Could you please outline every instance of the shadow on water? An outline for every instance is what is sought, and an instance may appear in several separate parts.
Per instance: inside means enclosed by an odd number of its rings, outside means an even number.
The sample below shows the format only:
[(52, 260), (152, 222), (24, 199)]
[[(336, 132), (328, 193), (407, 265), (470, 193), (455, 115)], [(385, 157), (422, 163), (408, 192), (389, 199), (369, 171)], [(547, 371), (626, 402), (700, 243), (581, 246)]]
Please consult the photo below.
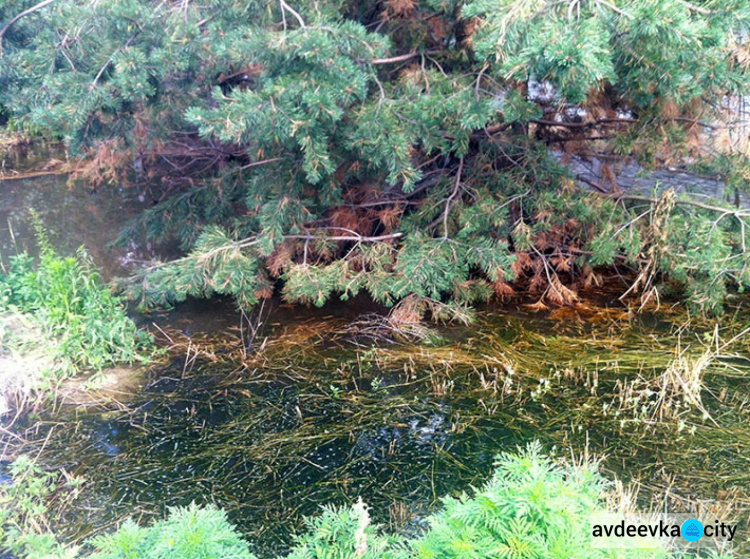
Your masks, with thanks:
[(146, 206), (138, 200), (138, 193), (135, 189), (121, 188), (102, 188), (95, 192), (81, 186), (69, 186), (65, 175), (46, 175), (31, 179), (12, 179), (0, 180), (0, 261), (6, 265), (10, 256), (26, 251), (31, 254), (36, 254), (37, 249), (33, 231), (29, 219), (29, 208), (37, 211), (55, 249), (62, 255), (73, 255), (79, 247), (84, 246), (107, 279), (120, 275), (126, 274), (157, 257), (159, 251), (150, 245), (138, 245), (134, 243), (120, 249), (111, 249), (109, 245), (113, 242), (124, 225)]

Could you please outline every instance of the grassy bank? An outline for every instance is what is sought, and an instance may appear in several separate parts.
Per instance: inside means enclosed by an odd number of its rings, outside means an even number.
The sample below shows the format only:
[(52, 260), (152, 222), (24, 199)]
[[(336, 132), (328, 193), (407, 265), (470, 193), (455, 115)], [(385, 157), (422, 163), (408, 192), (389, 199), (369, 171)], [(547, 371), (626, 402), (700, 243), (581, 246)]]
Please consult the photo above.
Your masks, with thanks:
[(9, 266), (0, 273), (0, 399), (0, 414), (8, 410), (13, 398), (25, 398), (37, 391), (51, 388), (59, 381), (84, 371), (95, 373), (119, 363), (146, 362), (153, 349), (153, 341), (147, 333), (138, 329), (126, 313), (124, 305), (101, 280), (91, 260), (82, 249), (73, 257), (62, 257), (56, 254), (39, 222), (35, 219), (39, 249), (38, 262), (28, 254), (22, 253), (12, 257)]

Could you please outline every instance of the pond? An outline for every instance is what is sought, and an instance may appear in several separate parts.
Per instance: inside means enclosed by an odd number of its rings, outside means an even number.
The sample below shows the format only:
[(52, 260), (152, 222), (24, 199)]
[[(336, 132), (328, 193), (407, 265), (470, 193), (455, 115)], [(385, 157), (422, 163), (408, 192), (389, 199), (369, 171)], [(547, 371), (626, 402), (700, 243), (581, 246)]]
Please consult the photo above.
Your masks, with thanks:
[[(577, 460), (589, 455), (601, 457), (604, 475), (627, 482), (642, 509), (712, 512), (740, 523), (740, 534), (747, 534), (750, 505), (750, 337), (742, 334), (748, 320), (747, 301), (740, 300), (719, 322), (693, 317), (679, 306), (639, 314), (603, 293), (595, 304), (540, 312), (520, 304), (483, 308), (472, 326), (434, 325), (430, 344), (399, 341), (377, 325), (385, 310), (363, 300), (313, 310), (270, 303), (265, 312), (248, 318), (260, 326), (252, 344), (247, 341), (248, 321), (227, 301), (191, 302), (171, 312), (137, 317), (171, 348), (164, 363), (145, 373), (139, 391), (93, 404), (66, 402), (38, 415), (21, 418), (12, 427), (25, 444), (0, 440), (4, 448), (37, 456), (48, 466), (85, 479), (78, 499), (66, 508), (57, 530), (70, 542), (112, 529), (126, 515), (144, 519), (162, 516), (167, 506), (213, 503), (226, 509), (263, 558), (285, 551), (305, 515), (315, 514), (322, 505), (353, 503), (361, 496), (371, 507), (375, 520), (403, 533), (415, 533), (442, 496), (465, 490), (489, 477), (494, 455), (538, 439), (557, 456)], [(70, 190), (58, 177), (1, 183), (0, 224), (10, 219), (15, 241), (5, 229), (1, 240), (4, 259), (13, 246), (25, 246), (29, 235), (20, 211), (33, 204), (64, 250), (83, 243), (110, 276), (158, 256), (152, 247), (107, 250), (111, 235), (92, 232), (97, 219), (113, 232), (139, 202), (129, 193), (83, 193)], [(750, 553), (746, 537), (740, 537), (740, 555)]]

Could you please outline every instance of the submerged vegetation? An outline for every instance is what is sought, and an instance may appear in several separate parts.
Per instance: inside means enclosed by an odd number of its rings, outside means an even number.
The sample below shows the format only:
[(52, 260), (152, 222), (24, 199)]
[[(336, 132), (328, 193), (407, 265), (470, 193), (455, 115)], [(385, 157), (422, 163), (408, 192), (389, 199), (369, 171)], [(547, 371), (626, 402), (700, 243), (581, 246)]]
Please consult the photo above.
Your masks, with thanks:
[[(593, 514), (608, 511), (605, 493), (609, 486), (597, 472), (595, 463), (582, 460), (574, 464), (554, 461), (542, 453), (538, 445), (532, 445), (517, 454), (503, 453), (496, 458), (494, 476), (480, 487), (458, 497), (443, 499), (442, 510), (427, 518), (423, 532), (411, 538), (388, 534), (372, 522), (367, 506), (360, 500), (350, 507), (324, 507), (321, 515), (308, 520), (305, 532), (297, 537), (287, 559), (466, 559), (470, 558), (525, 559), (604, 559), (618, 557), (620, 550), (592, 549), (590, 521)], [(225, 513), (212, 506), (200, 509), (194, 503), (187, 507), (171, 509), (169, 517), (145, 528), (128, 519), (115, 533), (90, 539), (86, 547), (94, 552), (81, 554), (94, 559), (254, 559), (250, 546), (229, 523)], [(46, 514), (45, 499), (51, 490), (50, 475), (43, 472), (27, 458), (21, 458), (13, 466), (13, 485), (0, 487), (0, 503), (7, 505), (0, 515), (0, 548), (32, 558), (40, 557), (73, 559), (81, 553), (81, 549), (61, 547), (39, 522)], [(629, 559), (666, 559), (674, 555), (666, 548), (627, 550)]]
[(739, 317), (716, 330), (714, 322), (675, 311), (648, 318), (620, 309), (590, 309), (588, 313), (559, 309), (554, 320), (530, 313), (481, 314), (471, 329), (439, 328), (444, 340), (440, 344), (369, 343), (371, 331), (353, 330), (345, 319), (292, 320), (277, 326), (257, 351), (248, 351), (241, 332), (191, 332), (165, 327), (161, 333), (171, 345), (172, 365), (149, 376), (141, 392), (124, 403), (115, 401), (64, 409), (15, 432), (26, 441), (13, 440), (10, 447), (88, 480), (80, 489), (80, 506), (72, 505), (55, 525), (61, 541), (78, 546), (94, 535), (104, 535), (125, 517), (136, 516), (140, 525), (160, 520), (168, 507), (183, 507), (192, 501), (219, 506), (252, 544), (251, 551), (261, 558), (283, 555), (295, 546), (290, 533), (302, 531), (302, 518), (316, 515), (322, 503), (351, 504), (360, 496), (370, 505), (371, 522), (389, 526), (389, 533), (415, 537), (425, 529), (425, 517), (439, 508), (439, 496), (482, 485), (496, 449), (508, 449), (535, 439), (562, 455), (602, 455), (602, 472), (626, 484), (612, 506), (697, 513), (739, 524), (742, 535), (750, 506), (744, 450), (750, 443), (748, 355), (750, 340), (742, 333), (747, 324)]

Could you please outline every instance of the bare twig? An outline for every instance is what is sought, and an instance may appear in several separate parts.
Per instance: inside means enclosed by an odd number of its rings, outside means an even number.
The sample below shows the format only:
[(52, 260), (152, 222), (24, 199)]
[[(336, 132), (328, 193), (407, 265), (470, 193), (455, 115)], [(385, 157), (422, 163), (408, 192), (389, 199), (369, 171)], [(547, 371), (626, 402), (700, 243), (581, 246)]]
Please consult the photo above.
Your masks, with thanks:
[[(341, 235), (321, 237), (321, 240), (347, 242), (345, 241), (366, 243), (377, 242), (399, 238), (403, 236), (403, 233), (393, 233), (391, 234), (375, 236), (349, 235)], [(311, 239), (315, 237), (311, 234), (305, 235), (299, 234), (294, 235), (288, 235), (284, 236), (284, 239)]]
[(644, 217), (648, 216), (654, 210), (650, 206), (649, 209), (630, 220), (622, 226), (610, 236), (610, 241), (616, 237), (623, 231)]
[(430, 50), (423, 52), (414, 52), (389, 58), (374, 59), (369, 62), (374, 65), (382, 65), (401, 62), (407, 61), (412, 59), (423, 55), (438, 54), (441, 50)]
[[(267, 299), (263, 298), (260, 303), (260, 306), (254, 316), (247, 314), (244, 309), (241, 309), (240, 326), (240, 334), (242, 345), (243, 359), (247, 359), (247, 352), (255, 349), (255, 342), (259, 332), (265, 322), (264, 310), (265, 310)], [(260, 346), (265, 345), (265, 343)]]
[(482, 78), (484, 73), (489, 67), (489, 63), (485, 62), (478, 74), (475, 85), (475, 94), (478, 102), (480, 98), (480, 86)]
[(284, 12), (289, 11), (295, 18), (298, 22), (301, 28), (305, 28), (306, 26), (304, 21), (298, 12), (297, 12), (284, 0), (279, 0), (281, 5), (282, 17), (284, 17)]
[(598, 183), (586, 178), (581, 175), (576, 175), (576, 179), (589, 185), (596, 189), (599, 193), (606, 194), (611, 194), (608, 190)]
[[(683, 198), (674, 200), (676, 205), (687, 205), (732, 216), (739, 218), (750, 217), (750, 210), (735, 210), (707, 204), (693, 200)], [(653, 204), (657, 204), (660, 199), (637, 195), (619, 194), (619, 195), (610, 196), (619, 200), (630, 200), (647, 202)]]
[(99, 80), (109, 66), (112, 62), (117, 54), (123, 50), (128, 48), (132, 43), (138, 35), (139, 31), (129, 38), (123, 46), (117, 48), (108, 59), (100, 69), (93, 81), (89, 87), (89, 93), (94, 90)]
[(595, 0), (597, 3), (602, 4), (608, 7), (612, 10), (621, 15), (630, 19), (635, 19), (634, 16), (616, 7), (616, 6), (605, 0)]
[(685, 0), (676, 0), (676, 2), (686, 7), (692, 11), (707, 15), (714, 13), (713, 11), (707, 9), (693, 4)]
[(281, 160), (281, 158), (276, 157), (278, 158), (272, 158), (256, 161), (240, 167), (240, 169), (246, 169), (274, 162)]
[(459, 166), (457, 172), (455, 184), (452, 193), (446, 201), (443, 216), (444, 239), (448, 239), (448, 217), (453, 200), (457, 195), (461, 186), (461, 181), (464, 162), (464, 157), (462, 156), (459, 162)]
[(530, 122), (541, 125), (570, 128), (579, 128), (583, 129), (587, 128), (591, 128), (600, 124), (632, 124), (638, 121), (634, 119), (618, 118), (607, 118), (589, 122), (571, 122), (540, 119), (531, 119)]

